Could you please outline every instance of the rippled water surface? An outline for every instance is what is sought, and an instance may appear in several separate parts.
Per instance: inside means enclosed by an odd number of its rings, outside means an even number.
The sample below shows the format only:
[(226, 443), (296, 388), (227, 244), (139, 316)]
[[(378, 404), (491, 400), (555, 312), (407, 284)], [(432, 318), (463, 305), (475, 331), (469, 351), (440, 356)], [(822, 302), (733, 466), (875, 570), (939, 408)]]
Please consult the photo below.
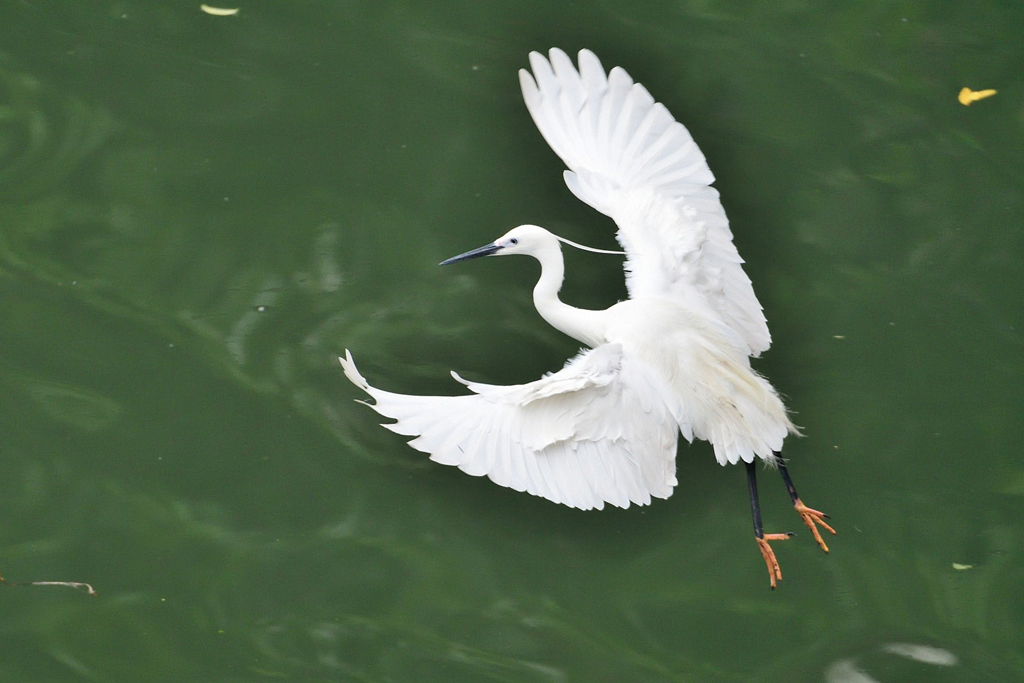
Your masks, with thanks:
[[(1024, 8), (1017, 3), (791, 2), (266, 2), (243, 4), (237, 16), (213, 17), (191, 2), (11, 0), (0, 7), (0, 570), (8, 582), (77, 581), (94, 585), (98, 597), (66, 586), (0, 586), (0, 676), (9, 681), (814, 681), (1024, 681), (1024, 239)], [(807, 437), (788, 440), (785, 452), (805, 500), (829, 512), (839, 533), (824, 556), (801, 527), (774, 475), (761, 476), (766, 527), (804, 532), (777, 549), (786, 579), (772, 592), (751, 535), (743, 469), (718, 467), (707, 444), (681, 445), (676, 495), (646, 508), (580, 513), (432, 464), (381, 427), (342, 375), (335, 356), (350, 347), (372, 383), (407, 393), (457, 393), (451, 367), (480, 382), (519, 383), (559, 367), (577, 345), (540, 321), (529, 298), (536, 267), (519, 258), (437, 268), (437, 262), (529, 221), (591, 246), (614, 247), (612, 224), (573, 198), (521, 102), (516, 75), (529, 50), (593, 48), (607, 66), (622, 65), (687, 125), (707, 156), (775, 339), (758, 366), (785, 395)], [(583, 307), (605, 307), (625, 295), (617, 258), (570, 253), (563, 299)], [(999, 92), (968, 107), (956, 101), (963, 86)]]

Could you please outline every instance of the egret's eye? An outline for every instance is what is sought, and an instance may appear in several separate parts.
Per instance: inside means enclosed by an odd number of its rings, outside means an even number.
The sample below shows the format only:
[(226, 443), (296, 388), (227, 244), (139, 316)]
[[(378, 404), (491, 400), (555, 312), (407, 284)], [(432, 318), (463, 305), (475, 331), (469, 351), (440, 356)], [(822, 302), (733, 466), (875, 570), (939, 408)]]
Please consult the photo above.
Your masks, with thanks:
[(518, 238), (511, 238), (510, 240), (510, 244), (515, 245), (519, 244), (518, 243)]

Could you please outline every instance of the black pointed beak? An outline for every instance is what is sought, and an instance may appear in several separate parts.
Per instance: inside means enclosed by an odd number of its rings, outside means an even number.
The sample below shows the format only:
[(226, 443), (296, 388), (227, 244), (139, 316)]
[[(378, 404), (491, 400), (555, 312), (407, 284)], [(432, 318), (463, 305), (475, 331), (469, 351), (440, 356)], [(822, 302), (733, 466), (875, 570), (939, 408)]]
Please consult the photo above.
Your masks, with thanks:
[(447, 265), (466, 260), (476, 258), (492, 255), (499, 251), (502, 248), (495, 243), (489, 244), (442, 261), (439, 265)]

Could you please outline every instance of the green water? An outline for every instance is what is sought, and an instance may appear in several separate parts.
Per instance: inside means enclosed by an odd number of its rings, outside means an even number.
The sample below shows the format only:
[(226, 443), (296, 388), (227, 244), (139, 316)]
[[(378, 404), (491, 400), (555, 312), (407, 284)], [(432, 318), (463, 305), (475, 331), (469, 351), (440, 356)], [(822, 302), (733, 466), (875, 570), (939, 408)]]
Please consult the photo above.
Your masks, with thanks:
[[(0, 677), (6, 681), (820, 681), (1024, 681), (1024, 278), (1024, 7), (1018, 3), (800, 2), (256, 2), (227, 18), (204, 15), (196, 2), (6, 0), (0, 10), (0, 570), (9, 581), (88, 581), (99, 596), (63, 587), (0, 586)], [(536, 267), (515, 258), (437, 268), (441, 259), (487, 242), (518, 223), (535, 222), (578, 242), (613, 248), (611, 223), (574, 199), (520, 100), (516, 75), (529, 50), (593, 48), (608, 68), (620, 63), (687, 125), (707, 155), (774, 336), (774, 347), (756, 365), (785, 395), (807, 437), (787, 440), (785, 453), (805, 501), (830, 513), (838, 531), (827, 557), (813, 544), (771, 473), (761, 476), (766, 527), (804, 533), (777, 548), (785, 579), (773, 593), (752, 538), (743, 469), (718, 467), (707, 444), (681, 445), (676, 495), (646, 508), (573, 511), (434, 464), (379, 426), (335, 362), (350, 347), (375, 385), (407, 393), (457, 393), (451, 367), (476, 380), (518, 384), (557, 368), (577, 347), (538, 318), (529, 298)], [(603, 308), (625, 295), (615, 258), (569, 253), (564, 300)], [(955, 99), (962, 86), (999, 89), (998, 95), (965, 108)], [(892, 651), (894, 643), (928, 646), (932, 664)]]

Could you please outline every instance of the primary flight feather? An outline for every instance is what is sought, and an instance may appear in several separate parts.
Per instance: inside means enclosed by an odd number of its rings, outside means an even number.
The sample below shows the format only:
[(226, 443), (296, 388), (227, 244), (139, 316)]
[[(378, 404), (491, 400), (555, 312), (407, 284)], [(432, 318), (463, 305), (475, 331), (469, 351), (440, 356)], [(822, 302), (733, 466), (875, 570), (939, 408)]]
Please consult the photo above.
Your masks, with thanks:
[(557, 298), (565, 274), (559, 237), (536, 225), (521, 225), (489, 244), (448, 260), (445, 264), (488, 255), (529, 254), (541, 263), (541, 275), (532, 293), (536, 309), (548, 323), (588, 347), (559, 371), (525, 385), (499, 386), (467, 382), (452, 374), (472, 392), (461, 396), (412, 396), (377, 390), (359, 373), (350, 353), (340, 359), (346, 376), (374, 399), (373, 410), (396, 421), (383, 426), (413, 438), (409, 443), (435, 461), (562, 504), (583, 509), (650, 503), (651, 497), (667, 498), (676, 484), (675, 463), (678, 435), (710, 441), (720, 464), (746, 463), (756, 537), (774, 586), (781, 573), (769, 542), (788, 535), (762, 533), (754, 461), (759, 459), (779, 468), (796, 508), (822, 548), (827, 550), (816, 525), (832, 531), (822, 513), (803, 506), (778, 455), (786, 435), (796, 431), (773, 387), (750, 367), (750, 358), (768, 349), (771, 341), (763, 311), (746, 276), (706, 160), (685, 127), (619, 66), (607, 73), (589, 50), (579, 52), (578, 69), (564, 52), (553, 48), (547, 56), (530, 53), (531, 72), (520, 70), (520, 83), (528, 110), (545, 140), (568, 167), (563, 178), (574, 195), (615, 221), (623, 250), (629, 299), (604, 310), (578, 309)]

